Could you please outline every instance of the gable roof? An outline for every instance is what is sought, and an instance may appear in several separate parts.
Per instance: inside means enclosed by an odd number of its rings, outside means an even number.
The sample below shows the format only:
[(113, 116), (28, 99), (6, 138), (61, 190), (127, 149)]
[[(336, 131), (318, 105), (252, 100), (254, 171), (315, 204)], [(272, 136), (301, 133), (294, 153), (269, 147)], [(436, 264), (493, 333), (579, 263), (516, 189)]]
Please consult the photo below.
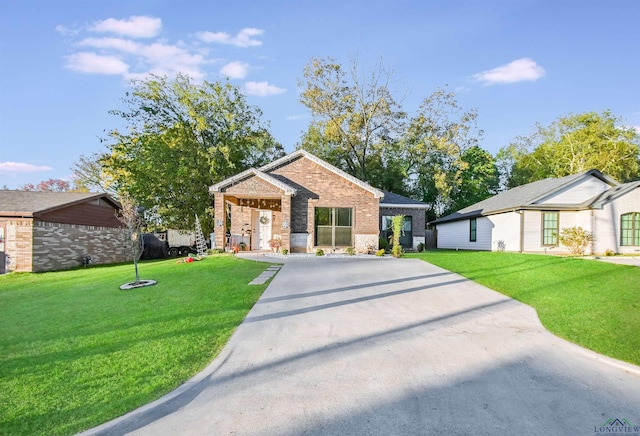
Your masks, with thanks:
[(296, 189), (272, 176), (254, 168), (251, 168), (211, 186), (208, 191), (212, 193), (218, 192), (250, 177), (253, 176), (257, 177), (274, 186), (284, 191), (285, 195), (296, 195)]
[(384, 192), (352, 176), (323, 160), (304, 150), (299, 149), (267, 164), (257, 169), (251, 168), (215, 184), (209, 188), (209, 193), (216, 193), (251, 176), (256, 176), (281, 189), (288, 195), (296, 195), (297, 189), (269, 174), (273, 170), (292, 161), (303, 157), (308, 159), (331, 172), (372, 193), (375, 198), (384, 198)]
[(0, 215), (5, 216), (11, 216), (32, 217), (38, 213), (49, 212), (96, 199), (103, 199), (112, 204), (114, 208), (120, 208), (119, 203), (105, 193), (65, 192), (35, 191), (0, 190)]
[(304, 157), (331, 172), (370, 192), (374, 195), (374, 198), (384, 198), (384, 192), (353, 176), (336, 167), (308, 152), (302, 149), (299, 149), (259, 168), (260, 171), (267, 173), (281, 166), (299, 158)]
[(594, 199), (578, 206), (557, 204), (551, 205), (534, 205), (541, 199), (547, 197), (586, 177), (595, 177), (617, 188), (618, 182), (596, 170), (590, 170), (584, 172), (559, 178), (549, 178), (516, 187), (503, 192), (431, 222), (428, 224), (436, 224), (481, 216), (485, 216), (504, 212), (529, 208), (542, 209), (552, 207), (556, 209), (563, 208), (589, 207)]
[(380, 202), (380, 207), (391, 208), (402, 208), (425, 209), (429, 209), (429, 205), (419, 201), (397, 194), (387, 191), (383, 191), (384, 196)]
[(613, 187), (599, 195), (594, 198), (589, 206), (595, 209), (600, 209), (607, 203), (625, 195), (630, 192), (640, 187), (640, 181), (636, 181), (623, 184)]

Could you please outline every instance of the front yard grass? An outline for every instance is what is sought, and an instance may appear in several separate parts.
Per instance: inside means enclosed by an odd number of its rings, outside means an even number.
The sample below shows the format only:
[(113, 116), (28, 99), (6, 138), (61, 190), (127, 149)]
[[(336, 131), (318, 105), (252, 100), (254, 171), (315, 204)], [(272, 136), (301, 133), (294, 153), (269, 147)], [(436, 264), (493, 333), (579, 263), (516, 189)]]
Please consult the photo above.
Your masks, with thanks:
[(461, 275), (474, 281), (531, 306), (536, 310), (543, 325), (554, 334), (602, 354), (635, 364), (640, 366), (640, 267), (617, 265), (587, 259), (500, 252), (475, 252), (436, 250), (407, 255), (418, 258)]
[(119, 286), (135, 278), (133, 264), (38, 274), (11, 274), (0, 277), (0, 434), (23, 435), (48, 434), (73, 434), (100, 424), (156, 399), (175, 388), (205, 367), (222, 348), (267, 286), (248, 286), (249, 282), (266, 268), (267, 264), (246, 261), (223, 255), (210, 257), (200, 262), (178, 264), (173, 260), (140, 263), (140, 279), (154, 279), (159, 282), (154, 286), (122, 291)]

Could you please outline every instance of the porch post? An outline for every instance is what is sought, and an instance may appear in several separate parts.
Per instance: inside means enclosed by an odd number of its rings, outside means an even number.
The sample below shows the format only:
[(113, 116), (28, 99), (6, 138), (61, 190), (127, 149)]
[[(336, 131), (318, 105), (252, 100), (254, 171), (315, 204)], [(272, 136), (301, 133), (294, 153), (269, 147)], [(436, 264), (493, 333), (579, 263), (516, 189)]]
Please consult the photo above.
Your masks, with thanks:
[(226, 230), (225, 199), (224, 193), (220, 192), (214, 193), (214, 203), (215, 225), (214, 229), (215, 235), (215, 240), (216, 248), (222, 249), (226, 249), (225, 245), (226, 239)]
[(291, 253), (291, 240), (290, 242), (291, 234), (292, 217), (291, 214), (291, 195), (283, 194), (281, 198), (282, 229), (280, 229), (282, 244), (281, 248), (285, 248)]

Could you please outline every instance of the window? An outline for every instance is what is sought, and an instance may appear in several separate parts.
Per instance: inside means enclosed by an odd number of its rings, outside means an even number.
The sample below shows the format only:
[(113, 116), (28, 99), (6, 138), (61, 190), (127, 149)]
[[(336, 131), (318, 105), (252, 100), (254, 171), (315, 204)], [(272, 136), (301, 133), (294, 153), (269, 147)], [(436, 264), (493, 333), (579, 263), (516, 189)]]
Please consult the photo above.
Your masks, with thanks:
[(542, 245), (549, 246), (553, 246), (558, 245), (559, 221), (559, 212), (544, 212), (542, 215)]
[[(404, 247), (413, 247), (412, 224), (412, 216), (405, 215), (402, 230), (400, 237), (400, 245)], [(393, 216), (382, 216), (381, 237), (391, 245), (393, 232), (392, 225), (392, 220)]]
[(476, 242), (477, 234), (477, 222), (476, 218), (471, 218), (470, 221), (470, 229), (469, 238), (470, 242)]
[(640, 246), (640, 212), (634, 212), (621, 215), (621, 246)]
[(352, 245), (352, 208), (327, 208), (319, 207), (315, 209), (315, 246), (332, 246), (330, 247), (341, 246), (348, 247)]

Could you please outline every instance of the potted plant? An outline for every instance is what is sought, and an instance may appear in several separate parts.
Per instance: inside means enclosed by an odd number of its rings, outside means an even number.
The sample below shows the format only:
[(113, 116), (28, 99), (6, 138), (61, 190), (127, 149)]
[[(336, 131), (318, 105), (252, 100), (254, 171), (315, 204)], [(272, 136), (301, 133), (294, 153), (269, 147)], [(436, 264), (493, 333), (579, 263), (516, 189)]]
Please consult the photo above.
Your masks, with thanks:
[(246, 244), (245, 242), (241, 242), (240, 241), (239, 246), (240, 251), (246, 251)]

